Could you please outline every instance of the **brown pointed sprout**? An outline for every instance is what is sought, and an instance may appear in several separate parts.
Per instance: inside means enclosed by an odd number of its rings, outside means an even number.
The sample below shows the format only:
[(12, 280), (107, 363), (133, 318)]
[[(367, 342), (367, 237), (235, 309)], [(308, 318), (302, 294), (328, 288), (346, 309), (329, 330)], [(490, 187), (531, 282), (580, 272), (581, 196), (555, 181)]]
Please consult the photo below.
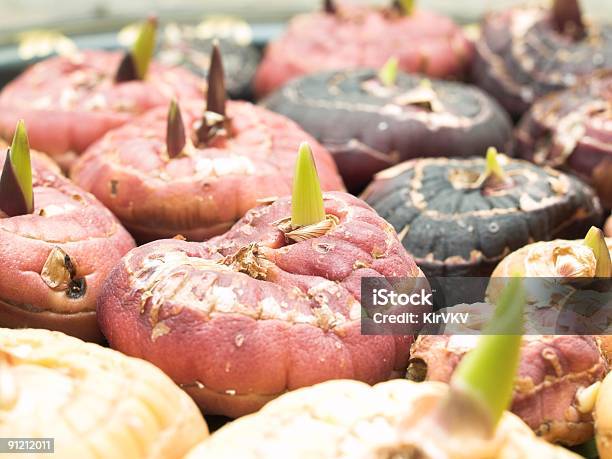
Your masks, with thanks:
[(559, 33), (566, 35), (575, 40), (579, 40), (585, 37), (586, 33), (586, 29), (583, 21), (579, 3), (579, 0), (554, 0), (552, 8), (552, 21), (555, 28)]
[(201, 123), (196, 132), (198, 143), (204, 144), (207, 142), (225, 127), (226, 106), (226, 97), (224, 73), (223, 64), (218, 42), (216, 39), (213, 44), (207, 80), (208, 84), (207, 95), (207, 106)]
[(186, 141), (185, 131), (180, 109), (176, 99), (173, 99), (170, 104), (167, 117), (167, 124), (166, 141), (168, 156), (171, 158), (178, 156), (184, 149)]
[(34, 203), (30, 152), (27, 134), (23, 120), (19, 120), (16, 127), (11, 146), (8, 150), (0, 179), (0, 211), (9, 216), (25, 215), (33, 212), (34, 208)]
[(336, 14), (337, 10), (337, 7), (334, 1), (335, 0), (324, 0), (323, 5), (323, 9), (325, 13), (332, 14)]

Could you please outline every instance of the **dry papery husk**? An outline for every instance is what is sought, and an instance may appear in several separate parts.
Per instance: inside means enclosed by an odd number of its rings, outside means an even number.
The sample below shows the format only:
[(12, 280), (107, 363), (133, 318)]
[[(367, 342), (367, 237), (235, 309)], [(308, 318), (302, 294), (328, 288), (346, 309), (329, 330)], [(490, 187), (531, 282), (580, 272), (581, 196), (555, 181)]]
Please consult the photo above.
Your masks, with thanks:
[[(553, 278), (587, 278), (595, 276), (597, 264), (593, 251), (584, 244), (583, 240), (559, 240), (537, 242), (525, 246), (513, 252), (503, 259), (493, 271), (491, 284), (489, 285), (488, 292), (489, 299), (494, 301), (499, 290), (500, 283), (517, 273), (526, 278), (538, 277)], [(605, 238), (606, 244), (612, 256), (612, 238)]]
[[(518, 273), (527, 278), (543, 277), (548, 278), (578, 278), (587, 279), (595, 275), (596, 261), (593, 252), (580, 240), (553, 240), (530, 244), (510, 254), (500, 262), (494, 271), (486, 293), (489, 302), (495, 304), (504, 285), (511, 276)], [(601, 323), (602, 325), (601, 334), (595, 337), (607, 361), (612, 364), (612, 336), (610, 326), (612, 314), (609, 313), (608, 308), (603, 308), (589, 318), (589, 327)], [(538, 288), (533, 295), (528, 291), (528, 304), (533, 305), (531, 309), (536, 311), (548, 305), (541, 304), (541, 298), (537, 294)], [(612, 238), (605, 238), (606, 244), (612, 257)], [(535, 283), (536, 287), (540, 288), (540, 283)]]
[(308, 225), (300, 227), (293, 228), (291, 224), (291, 217), (284, 218), (273, 223), (277, 226), (279, 230), (283, 232), (287, 240), (293, 242), (299, 242), (314, 238), (323, 236), (333, 229), (339, 223), (339, 219), (335, 215), (327, 214), (325, 220), (312, 225)]
[(60, 246), (54, 246), (50, 252), (41, 272), (41, 278), (48, 287), (56, 291), (64, 291), (69, 298), (77, 299), (84, 295), (87, 288), (87, 283), (84, 277), (76, 278), (77, 269), (75, 264), (69, 255)]
[(76, 270), (69, 255), (59, 246), (55, 246), (50, 252), (41, 272), (41, 277), (48, 287), (55, 290), (65, 290), (72, 278), (75, 274)]
[(252, 278), (266, 280), (268, 268), (267, 264), (269, 263), (262, 252), (258, 243), (252, 243), (243, 247), (242, 247), (232, 255), (226, 257), (222, 260), (222, 264), (229, 266), (238, 271), (247, 274)]

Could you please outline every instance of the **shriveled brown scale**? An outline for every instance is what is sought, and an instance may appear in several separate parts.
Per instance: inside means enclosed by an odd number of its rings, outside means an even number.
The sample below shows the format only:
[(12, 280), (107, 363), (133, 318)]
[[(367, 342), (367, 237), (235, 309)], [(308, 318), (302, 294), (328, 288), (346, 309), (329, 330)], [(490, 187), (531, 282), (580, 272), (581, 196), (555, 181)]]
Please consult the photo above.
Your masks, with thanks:
[(257, 204), (262, 205), (267, 205), (271, 204), (280, 198), (277, 196), (269, 196), (271, 197), (266, 197), (260, 198), (256, 200)]
[(70, 282), (76, 271), (68, 254), (59, 246), (54, 246), (51, 250), (44, 265), (40, 275), (44, 282), (51, 288), (55, 290), (66, 290)]
[(50, 252), (44, 265), (40, 275), (44, 282), (52, 289), (56, 291), (64, 291), (67, 297), (73, 299), (78, 299), (85, 295), (87, 287), (87, 283), (85, 277), (77, 277), (77, 269), (69, 255), (60, 246), (54, 246)]
[(257, 243), (251, 243), (240, 248), (236, 253), (227, 256), (222, 260), (222, 264), (232, 267), (238, 271), (246, 274), (255, 279), (260, 279), (265, 280), (267, 275), (267, 270), (266, 263), (270, 264), (269, 262), (262, 253), (261, 249)]
[(296, 228), (292, 228), (291, 223), (291, 218), (287, 217), (273, 223), (284, 235), (286, 240), (292, 242), (298, 242), (322, 236), (324, 235), (332, 229), (338, 224), (339, 220), (335, 215), (326, 215), (326, 218), (322, 221), (317, 223)]
[(228, 134), (227, 127), (227, 120), (224, 116), (217, 113), (206, 110), (202, 118), (196, 131), (198, 145), (206, 145), (213, 139), (218, 136), (220, 137)]

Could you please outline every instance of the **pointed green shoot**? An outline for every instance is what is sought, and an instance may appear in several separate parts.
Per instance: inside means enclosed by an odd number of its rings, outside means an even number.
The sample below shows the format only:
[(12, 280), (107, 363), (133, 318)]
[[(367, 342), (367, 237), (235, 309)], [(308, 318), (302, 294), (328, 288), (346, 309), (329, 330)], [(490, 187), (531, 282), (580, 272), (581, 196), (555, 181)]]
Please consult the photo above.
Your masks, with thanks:
[(181, 112), (176, 99), (173, 99), (170, 104), (167, 117), (167, 125), (166, 140), (168, 156), (173, 159), (182, 152), (186, 143), (186, 139), (183, 120), (182, 119)]
[(0, 208), (6, 215), (11, 216), (22, 215), (32, 213), (34, 209), (33, 186), (29, 144), (27, 134), (23, 120), (18, 120), (11, 147), (7, 153), (5, 162), (0, 179)]
[(145, 79), (149, 65), (152, 59), (156, 43), (157, 19), (151, 16), (147, 21), (142, 24), (137, 37), (130, 51), (126, 52), (118, 67), (115, 77), (115, 81), (119, 83), (121, 82)]
[(148, 69), (154, 53), (156, 43), (157, 21), (156, 17), (151, 17), (146, 21), (144, 22), (132, 47), (131, 52), (133, 58), (137, 79), (144, 80), (147, 74)]
[(493, 176), (499, 179), (504, 180), (506, 179), (506, 175), (499, 163), (498, 155), (499, 155), (498, 151), (493, 147), (489, 147), (486, 154), (486, 167), (485, 176)]
[(323, 9), (325, 13), (330, 14), (336, 14), (337, 10), (335, 3), (333, 0), (324, 0), (323, 5)]
[(397, 57), (390, 57), (387, 61), (379, 71), (378, 76), (379, 80), (387, 87), (391, 87), (395, 85), (397, 79), (398, 69), (398, 61)]
[(488, 416), (486, 420), (492, 428), (497, 424), (503, 413), (509, 406), (512, 398), (514, 381), (519, 361), (522, 338), (523, 316), (526, 297), (521, 277), (514, 276), (507, 284), (502, 292), (494, 314), (491, 321), (485, 329), (476, 348), (467, 354), (458, 366), (451, 380), (451, 398), (453, 393), (458, 393), (472, 401), (475, 406), (480, 408)]
[(592, 226), (585, 237), (584, 244), (589, 247), (593, 251), (596, 261), (595, 277), (612, 277), (612, 263), (609, 250), (607, 246), (603, 232), (598, 228)]
[(420, 87), (428, 89), (433, 89), (433, 86), (430, 79), (426, 78), (424, 78), (420, 80), (419, 85)]
[(559, 33), (568, 35), (575, 40), (583, 39), (586, 34), (586, 30), (582, 18), (582, 14), (580, 9), (579, 0), (554, 0), (552, 8), (552, 21), (555, 28)]
[(411, 15), (414, 10), (415, 6), (415, 0), (394, 0), (393, 3), (393, 7), (405, 15)]
[(153, 53), (155, 50), (155, 44), (157, 32), (157, 18), (151, 16), (142, 26), (136, 40), (132, 46), (132, 55), (134, 58), (134, 65), (139, 79), (144, 80), (147, 75), (147, 71), (153, 57)]
[(325, 220), (326, 216), (321, 188), (312, 151), (308, 143), (304, 142), (300, 145), (297, 159), (293, 184), (291, 222), (292, 228), (296, 228), (315, 224)]

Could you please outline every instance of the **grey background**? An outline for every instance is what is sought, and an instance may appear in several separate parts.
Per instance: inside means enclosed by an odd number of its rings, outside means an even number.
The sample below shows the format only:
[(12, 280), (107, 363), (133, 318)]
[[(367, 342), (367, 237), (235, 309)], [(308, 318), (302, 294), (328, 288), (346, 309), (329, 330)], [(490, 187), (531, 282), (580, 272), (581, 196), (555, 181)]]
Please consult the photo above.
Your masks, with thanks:
[[(198, 16), (222, 12), (241, 16), (252, 22), (270, 22), (281, 21), (300, 11), (312, 10), (319, 7), (321, 0), (75, 0), (0, 0), (0, 33), (4, 38), (26, 28), (51, 27), (74, 29), (77, 22), (91, 33), (93, 28), (99, 27), (107, 29), (114, 24), (121, 24), (141, 17), (149, 12), (157, 12), (161, 17), (168, 16), (197, 20)], [(420, 7), (443, 12), (451, 15), (461, 22), (469, 22), (474, 20), (486, 11), (495, 8), (504, 8), (518, 1), (514, 0), (417, 0)], [(601, 20), (612, 21), (612, 0), (582, 0), (583, 7), (587, 13)], [(386, 3), (379, 0), (349, 0), (364, 3)]]

